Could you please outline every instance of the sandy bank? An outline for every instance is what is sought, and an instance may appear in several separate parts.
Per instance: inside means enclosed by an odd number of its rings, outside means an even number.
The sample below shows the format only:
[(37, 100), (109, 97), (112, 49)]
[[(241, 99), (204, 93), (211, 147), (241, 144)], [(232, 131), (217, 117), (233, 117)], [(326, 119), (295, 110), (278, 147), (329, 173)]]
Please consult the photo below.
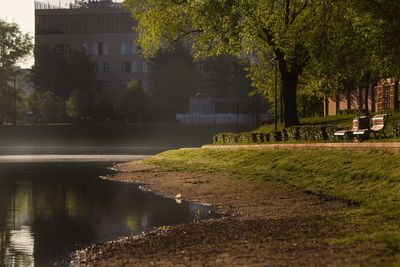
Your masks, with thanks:
[(324, 201), (318, 197), (296, 192), (283, 186), (265, 182), (255, 182), (236, 179), (219, 174), (201, 173), (190, 173), (164, 170), (138, 162), (119, 164), (120, 173), (108, 178), (117, 181), (146, 183), (150, 189), (173, 196), (179, 193), (186, 199), (215, 204), (225, 214), (225, 218), (203, 222), (199, 222), (170, 227), (164, 227), (144, 235), (124, 238), (119, 240), (93, 246), (76, 253), (74, 266), (337, 266), (365, 264), (374, 264), (374, 256), (384, 253), (377, 248), (358, 247), (332, 243), (333, 239), (339, 238), (350, 231), (356, 230), (347, 224), (343, 215), (347, 207), (341, 203)]

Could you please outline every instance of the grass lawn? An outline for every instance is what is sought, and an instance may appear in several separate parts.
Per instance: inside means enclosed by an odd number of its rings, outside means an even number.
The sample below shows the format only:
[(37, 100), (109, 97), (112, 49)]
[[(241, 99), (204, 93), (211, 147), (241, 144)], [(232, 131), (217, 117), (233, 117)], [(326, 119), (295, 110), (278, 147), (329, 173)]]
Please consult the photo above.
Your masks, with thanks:
[(377, 151), (368, 152), (339, 150), (247, 150), (243, 149), (239, 150), (188, 149), (168, 151), (147, 159), (147, 162), (169, 169), (189, 171), (196, 171), (228, 174), (240, 179), (269, 181), (283, 184), (300, 191), (318, 195), (326, 199), (337, 200), (347, 203), (350, 207), (345, 213), (349, 223), (357, 230), (350, 234), (345, 238), (333, 242), (347, 242), (352, 243), (363, 242), (372, 242), (386, 247), (395, 253), (400, 251), (400, 153), (392, 153)]

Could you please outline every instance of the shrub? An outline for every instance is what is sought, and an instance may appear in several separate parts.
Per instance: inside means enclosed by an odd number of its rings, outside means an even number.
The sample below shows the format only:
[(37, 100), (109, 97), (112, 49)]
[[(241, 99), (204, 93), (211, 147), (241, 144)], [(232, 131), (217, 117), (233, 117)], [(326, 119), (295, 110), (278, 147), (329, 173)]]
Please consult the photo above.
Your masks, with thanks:
[(282, 132), (280, 131), (273, 131), (270, 135), (270, 140), (273, 142), (277, 142), (282, 141)]
[(216, 144), (235, 144), (239, 141), (238, 140), (237, 134), (231, 133), (217, 133), (217, 134), (213, 136), (213, 143)]
[(399, 122), (395, 122), (395, 124), (394, 122), (391, 128), (392, 132), (392, 133), (394, 137), (400, 137), (400, 124)]
[(256, 141), (256, 133), (244, 132), (246, 133), (243, 133), (239, 134), (238, 143), (255, 143)]
[(268, 133), (256, 133), (256, 142), (259, 143), (266, 143), (270, 141), (270, 134)]
[(292, 141), (293, 140), (300, 140), (300, 135), (299, 126), (291, 126), (293, 127), (286, 128), (287, 139)]
[(326, 131), (326, 125), (311, 125), (309, 126), (303, 126), (299, 127), (300, 138), (301, 140), (310, 141), (324, 141), (328, 139), (328, 137)]
[(288, 134), (286, 129), (282, 129), (281, 131), (281, 135), (282, 141), (288, 141), (289, 139)]
[(327, 140), (333, 141), (337, 141), (338, 139), (334, 134), (338, 129), (338, 127), (334, 125), (328, 125), (327, 127), (326, 125), (325, 131), (327, 136)]
[(238, 143), (238, 135), (234, 133), (227, 133), (223, 134), (223, 143), (228, 144), (234, 144)]

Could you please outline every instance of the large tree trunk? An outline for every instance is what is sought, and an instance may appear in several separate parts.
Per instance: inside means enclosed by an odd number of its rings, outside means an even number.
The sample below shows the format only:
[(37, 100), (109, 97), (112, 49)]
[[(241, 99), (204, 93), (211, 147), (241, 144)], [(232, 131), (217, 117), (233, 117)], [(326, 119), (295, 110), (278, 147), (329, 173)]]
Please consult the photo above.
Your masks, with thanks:
[(284, 119), (285, 127), (288, 127), (300, 124), (298, 119), (297, 106), (297, 95), (298, 73), (290, 73), (286, 71), (281, 71), (282, 89), (283, 101), (284, 115)]

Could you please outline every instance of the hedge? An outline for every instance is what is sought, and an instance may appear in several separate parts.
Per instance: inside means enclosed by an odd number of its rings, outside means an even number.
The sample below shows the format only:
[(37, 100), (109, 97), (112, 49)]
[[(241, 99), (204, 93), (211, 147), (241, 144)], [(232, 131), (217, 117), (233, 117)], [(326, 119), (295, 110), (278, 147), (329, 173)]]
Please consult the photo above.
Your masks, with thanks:
[[(291, 141), (338, 141), (334, 134), (338, 129), (335, 125), (305, 125), (301, 126), (297, 126), (289, 127), (280, 131), (274, 131), (270, 133), (260, 133), (246, 132), (238, 134), (232, 133), (219, 133), (213, 137), (213, 142), (216, 144), (241, 144), (264, 143), (270, 142)], [(400, 124), (396, 126), (397, 132), (400, 137)]]

